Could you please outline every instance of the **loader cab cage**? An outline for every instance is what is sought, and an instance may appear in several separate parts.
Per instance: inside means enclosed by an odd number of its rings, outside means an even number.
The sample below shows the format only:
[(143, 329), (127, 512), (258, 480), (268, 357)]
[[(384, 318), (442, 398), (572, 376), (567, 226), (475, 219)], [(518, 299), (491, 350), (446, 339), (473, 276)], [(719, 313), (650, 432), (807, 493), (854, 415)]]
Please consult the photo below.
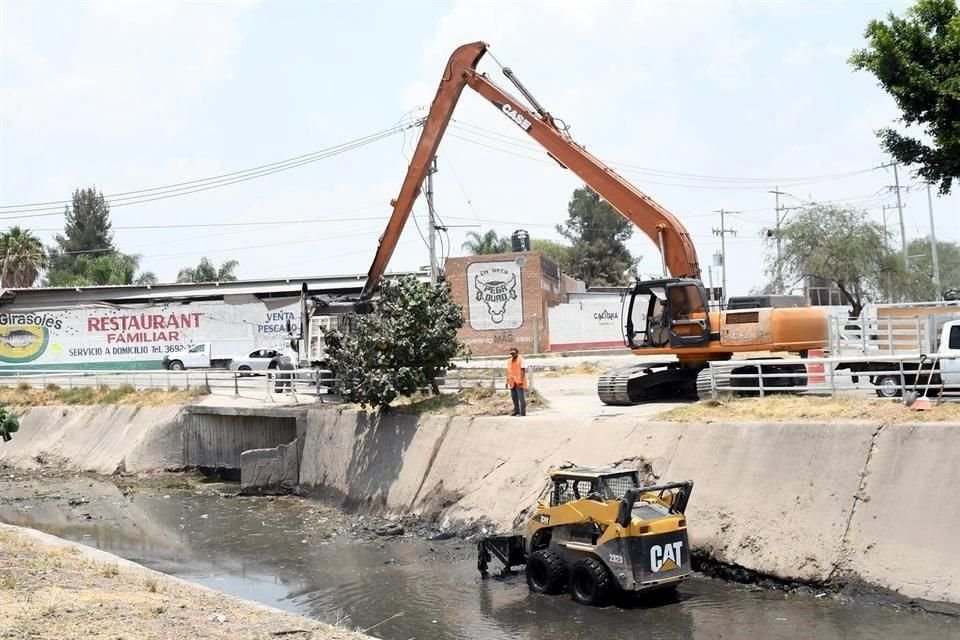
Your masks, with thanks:
[(553, 486), (551, 493), (550, 506), (556, 506), (580, 499), (592, 499), (602, 501), (621, 499), (629, 491), (639, 486), (639, 480), (637, 471), (604, 472), (589, 470), (578, 471), (567, 474), (556, 474), (552, 476)]
[[(710, 321), (705, 290), (699, 280), (687, 279), (666, 279), (653, 281), (637, 282), (630, 291), (626, 319), (626, 338), (628, 346), (634, 349), (695, 346), (708, 345), (710, 338)], [(638, 313), (646, 312), (645, 325), (641, 330), (634, 321), (635, 306)]]
[(624, 527), (628, 526), (633, 516), (635, 504), (643, 494), (654, 494), (657, 499), (670, 505), (668, 512), (674, 514), (683, 514), (689, 501), (693, 486), (693, 481), (684, 481), (655, 485), (651, 485), (630, 489), (621, 500), (620, 507), (617, 518), (617, 523)]

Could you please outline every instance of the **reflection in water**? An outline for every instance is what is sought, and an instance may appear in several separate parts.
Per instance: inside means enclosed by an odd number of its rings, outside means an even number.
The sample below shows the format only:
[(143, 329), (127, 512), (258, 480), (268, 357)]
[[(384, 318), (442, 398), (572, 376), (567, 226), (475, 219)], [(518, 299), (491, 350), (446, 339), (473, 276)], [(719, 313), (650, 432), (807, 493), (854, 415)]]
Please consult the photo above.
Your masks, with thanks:
[(914, 637), (935, 640), (960, 637), (960, 621), (941, 616), (908, 613), (774, 592), (754, 591), (714, 581), (692, 580), (681, 586), (678, 594), (657, 600), (629, 599), (604, 609), (577, 606), (566, 596), (530, 596), (522, 573), (482, 582), (469, 555), (472, 544), (452, 542), (393, 541), (381, 544), (322, 539), (304, 521), (304, 509), (288, 501), (221, 497), (178, 491), (164, 495), (140, 492), (125, 497), (113, 485), (83, 480), (83, 491), (93, 496), (89, 505), (69, 506), (64, 499), (0, 504), (0, 521), (32, 527), (95, 546), (159, 570), (227, 592), (330, 622), (343, 622), (362, 629), (378, 625), (372, 633), (389, 639), (577, 640), (655, 638), (663, 640), (766, 639), (871, 640)]

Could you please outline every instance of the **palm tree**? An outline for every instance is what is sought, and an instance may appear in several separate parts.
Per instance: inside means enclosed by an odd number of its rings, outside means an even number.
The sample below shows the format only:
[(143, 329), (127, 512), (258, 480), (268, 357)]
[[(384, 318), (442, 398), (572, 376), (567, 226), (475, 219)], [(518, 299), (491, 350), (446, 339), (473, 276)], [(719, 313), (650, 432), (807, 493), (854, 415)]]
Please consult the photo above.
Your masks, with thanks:
[(481, 236), (476, 232), (468, 232), (467, 235), (468, 240), (462, 244), (462, 248), (473, 255), (478, 255), (504, 253), (511, 251), (511, 243), (509, 238), (500, 238), (497, 234), (495, 230), (491, 229)]
[(4, 233), (0, 234), (0, 287), (7, 288), (24, 288), (31, 287), (37, 281), (40, 271), (46, 265), (46, 253), (42, 243), (33, 233), (18, 226), (14, 226)]
[(239, 263), (235, 260), (229, 260), (221, 264), (219, 268), (206, 257), (203, 257), (197, 267), (186, 267), (179, 270), (177, 278), (178, 283), (232, 282), (238, 281), (235, 270)]

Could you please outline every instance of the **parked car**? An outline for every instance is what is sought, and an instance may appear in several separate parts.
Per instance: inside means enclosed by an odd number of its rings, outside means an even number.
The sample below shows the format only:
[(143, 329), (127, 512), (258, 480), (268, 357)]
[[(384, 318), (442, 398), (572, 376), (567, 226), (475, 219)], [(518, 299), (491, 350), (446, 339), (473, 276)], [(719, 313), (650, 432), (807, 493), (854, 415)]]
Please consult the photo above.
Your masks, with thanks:
[(245, 355), (232, 358), (229, 369), (252, 375), (257, 372), (279, 369), (283, 355), (280, 351), (273, 349), (256, 349)]

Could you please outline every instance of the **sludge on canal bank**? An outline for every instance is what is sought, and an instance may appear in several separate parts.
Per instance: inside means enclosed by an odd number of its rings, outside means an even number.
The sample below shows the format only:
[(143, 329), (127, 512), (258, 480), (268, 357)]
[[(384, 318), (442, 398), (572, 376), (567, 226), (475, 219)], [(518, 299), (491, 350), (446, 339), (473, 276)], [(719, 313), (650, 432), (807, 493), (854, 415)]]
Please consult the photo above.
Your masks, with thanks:
[[(721, 423), (699, 424), (653, 422), (624, 415), (574, 421), (554, 416), (529, 416), (522, 421), (508, 417), (376, 416), (346, 409), (315, 407), (293, 409), (180, 408), (44, 407), (28, 410), (16, 439), (0, 449), (0, 463), (27, 468), (51, 464), (106, 473), (195, 466), (240, 468), (240, 451), (260, 449), (247, 457), (247, 475), (281, 487), (294, 487), (350, 510), (385, 515), (415, 513), (452, 529), (471, 524), (509, 530), (540, 496), (548, 468), (565, 464), (633, 466), (661, 480), (694, 480), (695, 486), (688, 511), (690, 540), (697, 554), (715, 563), (778, 580), (838, 587), (851, 583), (934, 603), (960, 605), (960, 556), (956, 551), (956, 533), (960, 528), (960, 504), (953, 491), (960, 483), (960, 424), (935, 423), (884, 425), (877, 423)], [(274, 447), (297, 442), (283, 451)]]

